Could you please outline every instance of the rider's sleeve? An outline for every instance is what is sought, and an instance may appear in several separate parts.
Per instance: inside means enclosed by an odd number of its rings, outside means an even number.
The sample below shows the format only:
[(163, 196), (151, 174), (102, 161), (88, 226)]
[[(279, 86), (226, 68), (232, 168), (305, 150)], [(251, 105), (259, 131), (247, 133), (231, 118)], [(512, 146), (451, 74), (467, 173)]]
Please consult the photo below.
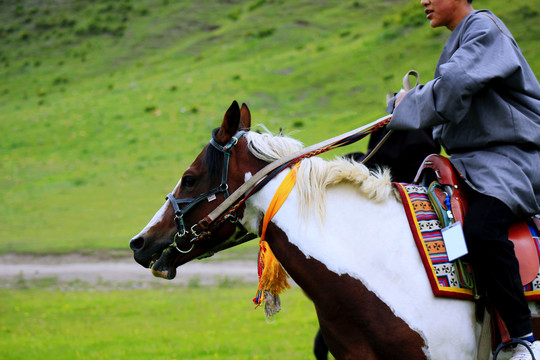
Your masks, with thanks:
[(480, 109), (472, 109), (472, 101), (474, 96), (487, 88), (492, 88), (519, 70), (520, 62), (516, 54), (516, 42), (509, 36), (505, 35), (489, 17), (478, 14), (463, 22), (453, 32), (445, 45), (433, 80), (423, 85), (418, 85), (406, 94), (394, 111), (392, 120), (388, 127), (392, 129), (415, 129), (435, 126), (446, 123), (458, 124)]

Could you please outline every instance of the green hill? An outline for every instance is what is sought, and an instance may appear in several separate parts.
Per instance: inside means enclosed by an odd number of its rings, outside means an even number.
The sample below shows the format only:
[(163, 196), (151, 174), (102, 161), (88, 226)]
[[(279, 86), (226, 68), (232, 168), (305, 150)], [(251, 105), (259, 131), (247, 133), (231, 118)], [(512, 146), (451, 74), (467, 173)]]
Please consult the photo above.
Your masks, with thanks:
[[(193, 158), (208, 141), (211, 128), (217, 127), (232, 99), (248, 103), (255, 121), (275, 131), (283, 128), (308, 145), (349, 130), (383, 116), (385, 93), (400, 88), (402, 74), (411, 68), (420, 71), (423, 81), (429, 80), (449, 31), (429, 28), (418, 1), (201, 0), (197, 2), (164, 0), (82, 0), (62, 1), (0, 0), (0, 252), (60, 252), (98, 248), (126, 249), (128, 240), (146, 224)], [(536, 74), (540, 74), (539, 26), (540, 3), (521, 0), (474, 0), (475, 8), (490, 8), (508, 24)], [(362, 144), (344, 149), (348, 152), (366, 147)]]

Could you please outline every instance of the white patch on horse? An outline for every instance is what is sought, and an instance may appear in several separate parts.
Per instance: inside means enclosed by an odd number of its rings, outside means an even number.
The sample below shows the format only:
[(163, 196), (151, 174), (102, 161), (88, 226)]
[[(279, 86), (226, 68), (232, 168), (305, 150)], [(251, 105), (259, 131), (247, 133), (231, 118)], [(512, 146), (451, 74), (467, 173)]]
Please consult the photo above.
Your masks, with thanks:
[[(435, 298), (433, 294), (401, 204), (391, 195), (385, 201), (376, 202), (359, 193), (349, 182), (330, 186), (327, 190), (326, 201), (326, 215), (322, 223), (317, 213), (308, 214), (307, 218), (300, 217), (296, 185), (272, 221), (286, 233), (290, 242), (296, 245), (304, 254), (325, 264), (329, 270), (339, 275), (347, 274), (360, 281), (390, 307), (393, 312), (424, 338), (427, 346), (426, 357), (439, 360), (455, 358), (456, 351), (467, 354), (467, 358), (473, 358), (476, 350), (476, 336), (478, 329), (475, 318), (474, 305), (468, 301), (440, 298)], [(249, 200), (249, 210), (255, 218), (266, 210), (276, 190), (288, 171), (284, 171)], [(253, 224), (250, 220), (249, 226), (253, 229)]]
[[(157, 211), (150, 221), (139, 234), (134, 237), (135, 238), (142, 236), (146, 233), (154, 226), (162, 221), (164, 217), (164, 215), (167, 209), (170, 205), (168, 200), (166, 200), (162, 207)], [(175, 187), (172, 192), (174, 194), (181, 184), (181, 178)]]
[[(263, 215), (263, 212), (253, 208), (251, 201), (248, 200), (246, 203), (246, 209), (241, 220), (242, 224), (252, 233), (258, 234), (258, 225), (262, 219)], [(251, 172), (247, 172), (244, 177), (244, 181), (248, 181), (252, 176)]]

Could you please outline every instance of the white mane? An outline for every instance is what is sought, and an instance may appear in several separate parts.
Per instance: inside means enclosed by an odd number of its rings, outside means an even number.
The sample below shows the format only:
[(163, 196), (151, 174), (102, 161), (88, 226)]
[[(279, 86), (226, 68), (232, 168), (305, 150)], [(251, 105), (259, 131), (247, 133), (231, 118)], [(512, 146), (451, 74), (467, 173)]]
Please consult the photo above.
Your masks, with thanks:
[[(308, 216), (307, 210), (315, 210), (320, 220), (325, 219), (326, 189), (331, 186), (340, 183), (349, 183), (354, 186), (358, 193), (375, 202), (381, 202), (393, 195), (389, 170), (381, 169), (372, 172), (363, 164), (342, 158), (337, 158), (331, 161), (326, 161), (318, 157), (312, 157), (303, 160), (300, 164), (298, 171), (296, 184), (299, 197), (298, 208), (306, 212), (301, 216)], [(271, 162), (302, 149), (304, 145), (299, 141), (287, 136), (275, 136), (267, 132), (262, 134), (251, 131), (247, 135), (248, 149), (254, 156), (267, 162)]]

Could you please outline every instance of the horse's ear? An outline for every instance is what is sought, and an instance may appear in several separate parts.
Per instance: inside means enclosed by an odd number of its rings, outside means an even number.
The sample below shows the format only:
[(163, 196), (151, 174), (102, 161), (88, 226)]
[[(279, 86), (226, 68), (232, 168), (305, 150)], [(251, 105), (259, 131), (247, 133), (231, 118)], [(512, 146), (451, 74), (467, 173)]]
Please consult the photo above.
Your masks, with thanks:
[(216, 135), (216, 139), (223, 144), (227, 143), (236, 133), (240, 123), (240, 119), (241, 115), (240, 108), (237, 102), (233, 100), (233, 102), (229, 108), (226, 112), (221, 126)]
[(238, 131), (239, 130), (243, 130), (247, 131), (250, 130), (251, 122), (251, 115), (249, 110), (246, 104), (244, 103), (243, 103), (240, 110), (240, 122)]

